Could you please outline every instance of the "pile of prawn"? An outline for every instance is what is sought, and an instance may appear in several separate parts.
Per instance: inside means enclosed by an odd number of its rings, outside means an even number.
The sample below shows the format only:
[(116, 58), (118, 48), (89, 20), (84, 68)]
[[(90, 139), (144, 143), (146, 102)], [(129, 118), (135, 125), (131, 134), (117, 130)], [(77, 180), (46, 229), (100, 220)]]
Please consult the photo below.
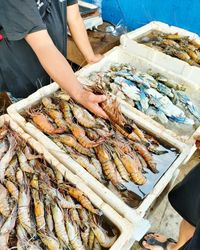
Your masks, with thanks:
[(103, 228), (100, 221), (107, 219), (102, 215), (102, 211), (94, 207), (87, 195), (67, 181), (66, 177), (61, 174), (53, 165), (49, 164), (44, 160), (42, 155), (38, 155), (16, 132), (9, 128), (9, 124), (5, 124), (0, 130), (0, 250), (16, 249), (21, 250), (30, 249), (39, 250), (43, 249), (54, 250), (62, 250), (66, 249), (77, 250), (97, 250), (109, 248), (113, 245), (118, 236), (118, 232), (116, 228), (110, 224), (109, 233)]
[[(30, 121), (46, 134), (64, 151), (68, 154), (94, 177), (103, 184), (108, 186), (110, 185), (120, 193), (127, 190), (126, 183), (130, 181), (137, 185), (141, 185), (145, 184), (147, 180), (145, 176), (148, 167), (154, 174), (158, 173), (157, 165), (153, 158), (152, 153), (158, 154), (162, 154), (166, 152), (160, 151), (156, 148), (160, 145), (153, 137), (147, 134), (121, 114), (117, 101), (108, 95), (106, 101), (100, 104), (109, 117), (108, 121), (96, 117), (74, 101), (66, 94), (62, 91), (58, 91), (49, 97), (44, 97), (39, 104), (24, 114), (25, 119)], [(91, 90), (95, 93), (102, 93), (103, 89), (96, 88)]]
[(153, 31), (146, 35), (138, 39), (138, 42), (146, 45), (155, 49), (163, 52), (173, 57), (179, 58), (180, 59), (194, 66), (200, 67), (200, 44), (193, 40), (187, 36), (183, 36), (177, 33), (165, 33), (157, 30), (153, 30)]

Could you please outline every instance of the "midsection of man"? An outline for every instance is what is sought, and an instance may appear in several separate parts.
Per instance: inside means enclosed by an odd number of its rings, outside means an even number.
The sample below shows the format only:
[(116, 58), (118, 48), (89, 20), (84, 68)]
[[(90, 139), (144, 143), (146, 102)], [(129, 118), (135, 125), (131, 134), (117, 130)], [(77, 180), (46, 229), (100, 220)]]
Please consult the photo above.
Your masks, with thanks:
[(37, 57), (31, 48), (24, 39), (27, 34), (39, 31), (47, 28), (47, 30), (54, 43), (61, 53), (66, 56), (67, 29), (66, 24), (66, 6), (76, 3), (78, 2), (74, 0), (14, 0), (4, 0), (0, 2), (0, 32), (3, 36), (3, 38), (0, 42), (0, 91), (8, 91), (15, 97), (21, 98), (25, 97), (34, 92), (39, 88), (50, 83), (51, 79), (42, 67)]

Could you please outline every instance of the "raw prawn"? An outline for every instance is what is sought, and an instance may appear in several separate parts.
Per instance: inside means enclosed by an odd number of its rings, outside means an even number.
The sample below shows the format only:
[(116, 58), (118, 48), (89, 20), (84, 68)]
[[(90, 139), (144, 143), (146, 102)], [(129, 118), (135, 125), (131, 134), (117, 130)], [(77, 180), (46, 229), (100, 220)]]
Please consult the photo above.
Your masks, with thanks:
[(20, 168), (21, 168), (23, 172), (30, 173), (34, 173), (34, 172), (33, 168), (29, 165), (26, 157), (24, 153), (20, 150), (17, 152), (18, 160), (19, 160)]
[(34, 189), (32, 189), (32, 195), (34, 203), (34, 209), (36, 221), (38, 231), (46, 232), (45, 231), (45, 226), (46, 224), (44, 214), (44, 205), (42, 200), (40, 199), (38, 191)]
[(51, 234), (53, 234), (54, 226), (54, 224), (52, 214), (50, 204), (50, 200), (48, 196), (46, 200), (45, 198), (45, 213), (46, 223), (48, 230)]
[(143, 185), (146, 181), (146, 179), (143, 175), (140, 169), (141, 169), (141, 165), (138, 158), (136, 160), (136, 155), (133, 159), (130, 155), (122, 154), (121, 153), (120, 158), (121, 160), (128, 173), (129, 173), (131, 177), (134, 182), (135, 183), (139, 185)]
[(64, 131), (67, 131), (68, 130), (66, 122), (63, 118), (62, 112), (57, 110), (52, 109), (48, 109), (46, 108), (45, 110), (48, 115), (52, 118), (58, 127), (59, 128), (63, 128)]
[(96, 169), (89, 161), (87, 157), (75, 154), (71, 155), (73, 159), (74, 159), (85, 169), (93, 176), (98, 180), (101, 182), (103, 181), (102, 177)]
[(0, 231), (0, 235), (3, 235), (9, 233), (14, 229), (17, 217), (17, 206), (16, 204), (12, 210), (11, 214), (9, 216), (6, 220), (2, 227), (1, 227)]
[(126, 170), (126, 169), (122, 163), (120, 159), (117, 155), (117, 154), (113, 152), (112, 155), (114, 162), (118, 170), (118, 171), (120, 174), (123, 180), (124, 179), (126, 181), (130, 181), (129, 175)]
[(149, 152), (145, 146), (139, 143), (134, 143), (133, 146), (136, 151), (144, 158), (147, 163), (149, 167), (152, 171), (152, 172), (157, 173), (158, 173), (158, 171), (156, 167), (156, 164), (152, 156)]
[(55, 128), (49, 121), (47, 117), (47, 115), (46, 117), (43, 113), (37, 112), (28, 112), (28, 113), (32, 118), (33, 121), (44, 133), (49, 134), (59, 134), (65, 132), (65, 129), (63, 128)]
[(58, 241), (55, 237), (51, 236), (49, 236), (40, 232), (39, 234), (38, 232), (38, 235), (43, 243), (48, 249), (49, 250), (61, 250), (60, 245)]
[(8, 180), (6, 180), (5, 183), (4, 183), (8, 191), (15, 200), (18, 201), (19, 191), (17, 187), (16, 188), (15, 184)]
[(57, 141), (58, 141), (68, 146), (73, 148), (78, 151), (78, 152), (88, 156), (91, 157), (93, 155), (91, 150), (87, 148), (85, 148), (80, 144), (77, 142), (73, 136), (64, 134), (64, 135), (57, 136), (57, 137), (53, 139)]
[(51, 198), (56, 200), (57, 199), (61, 207), (64, 208), (70, 209), (71, 208), (80, 208), (82, 207), (78, 204), (75, 204), (70, 202), (65, 199), (59, 191), (52, 187), (51, 188), (47, 186), (47, 184), (43, 182), (42, 183), (41, 181), (40, 186), (44, 193), (47, 193)]
[(49, 97), (43, 97), (42, 100), (43, 101), (41, 101), (45, 108), (50, 109), (57, 109), (57, 107), (53, 102), (52, 104), (52, 99)]
[(109, 153), (105, 147), (104, 145), (99, 145), (95, 150), (99, 161), (100, 161), (101, 164), (105, 175), (106, 175), (107, 179), (109, 179), (113, 184), (115, 186), (120, 190), (126, 190), (125, 186), (122, 184), (122, 180), (114, 165), (112, 161)]
[(16, 156), (14, 156), (10, 162), (8, 167), (7, 168), (5, 172), (5, 178), (6, 176), (9, 180), (14, 181), (15, 181), (16, 177), (15, 179), (16, 170), (18, 165), (18, 161)]
[(95, 220), (90, 220), (90, 225), (98, 241), (102, 247), (109, 248), (113, 245), (117, 238), (117, 235), (116, 235), (112, 237), (110, 237), (108, 236), (103, 228), (100, 228), (100, 226), (97, 226), (95, 222), (93, 221)]
[(86, 249), (82, 243), (81, 236), (80, 238), (79, 232), (77, 227), (72, 221), (70, 217), (71, 216), (69, 216), (65, 213), (66, 218), (65, 222), (66, 220), (66, 226), (70, 242), (72, 246), (73, 250), (86, 250)]
[(5, 177), (5, 171), (9, 164), (9, 163), (12, 159), (15, 153), (16, 143), (16, 142), (13, 137), (8, 137), (8, 138), (10, 145), (8, 150), (5, 155), (4, 155), (0, 161), (0, 180), (2, 183)]
[(69, 246), (69, 239), (65, 228), (64, 221), (64, 217), (63, 212), (58, 206), (56, 203), (52, 203), (51, 206), (52, 212), (55, 228), (56, 235), (57, 235), (61, 242), (61, 243), (63, 242), (67, 248), (68, 244)]
[(64, 116), (65, 121), (67, 122), (72, 120), (73, 119), (72, 116), (71, 110), (69, 104), (65, 101), (61, 100), (60, 105), (60, 109), (62, 112)]
[(92, 148), (96, 147), (102, 143), (105, 139), (102, 138), (95, 142), (96, 141), (92, 141), (87, 137), (85, 132), (83, 128), (76, 124), (72, 123), (71, 123), (67, 125), (69, 126), (69, 127), (72, 132), (72, 133), (74, 136), (83, 147), (88, 148)]
[(0, 185), (0, 212), (3, 216), (8, 217), (10, 213), (10, 207), (8, 201), (8, 197), (9, 199), (8, 193), (5, 187), (1, 184)]
[[(74, 222), (81, 227), (82, 227), (81, 221), (79, 215), (78, 211), (75, 207), (76, 205), (74, 201), (70, 195), (67, 195), (65, 198), (69, 203), (74, 204), (74, 208), (72, 209), (70, 209), (69, 213)], [(77, 204), (77, 205), (81, 207), (78, 208), (82, 208), (78, 210), (82, 210), (83, 209), (81, 205)]]
[(119, 132), (127, 138), (133, 141), (140, 142), (141, 140), (134, 132), (130, 133), (131, 134), (127, 133), (123, 128), (122, 129), (119, 125), (115, 124), (114, 125)]
[(93, 128), (97, 127), (96, 121), (94, 117), (85, 109), (84, 109), (78, 105), (74, 104), (71, 104), (70, 106), (73, 113), (73, 114), (79, 123), (86, 128)]
[(89, 236), (88, 247), (89, 245), (89, 250), (93, 250), (94, 243), (95, 237), (95, 235), (92, 229), (90, 229)]
[(69, 194), (75, 199), (85, 208), (89, 211), (96, 214), (101, 215), (102, 215), (102, 211), (98, 210), (100, 209), (95, 209), (90, 201), (85, 195), (83, 192), (78, 189), (74, 187), (72, 187), (68, 185), (62, 185), (62, 187), (66, 188)]
[(35, 231), (31, 222), (30, 213), (30, 202), (31, 200), (29, 187), (24, 185), (23, 184), (20, 188), (19, 196), (18, 201), (18, 214), (19, 222), (30, 235), (36, 234), (35, 233)]

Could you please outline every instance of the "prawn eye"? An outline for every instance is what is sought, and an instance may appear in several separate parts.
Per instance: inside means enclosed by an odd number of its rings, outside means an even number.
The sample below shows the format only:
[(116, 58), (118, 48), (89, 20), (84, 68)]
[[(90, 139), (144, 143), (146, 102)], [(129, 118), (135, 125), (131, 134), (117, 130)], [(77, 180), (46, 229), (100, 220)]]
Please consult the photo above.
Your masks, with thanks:
[(133, 128), (130, 124), (126, 124), (124, 125), (124, 129), (127, 133), (131, 134), (133, 132)]

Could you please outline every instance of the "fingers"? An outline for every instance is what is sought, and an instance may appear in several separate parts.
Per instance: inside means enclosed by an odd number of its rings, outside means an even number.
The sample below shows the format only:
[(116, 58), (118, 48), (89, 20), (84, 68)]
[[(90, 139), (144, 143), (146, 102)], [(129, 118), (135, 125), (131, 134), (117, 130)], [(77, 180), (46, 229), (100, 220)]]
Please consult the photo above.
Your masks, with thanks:
[(94, 103), (100, 103), (105, 101), (106, 100), (106, 96), (104, 95), (95, 95), (91, 93), (91, 95), (89, 97), (89, 101), (93, 102)]
[(98, 116), (99, 116), (105, 119), (108, 119), (108, 116), (107, 115), (103, 110), (98, 104), (94, 105), (90, 110), (92, 112)]
[(96, 95), (86, 90), (84, 90), (80, 97), (77, 101), (81, 104), (87, 109), (89, 110), (96, 115), (101, 117), (105, 119), (108, 119), (108, 117), (101, 107), (100, 108), (99, 103), (104, 102), (106, 100), (106, 96), (104, 95)]
[(106, 96), (104, 95), (98, 95), (90, 94), (88, 102), (89, 102), (88, 104), (90, 111), (91, 111), (96, 114), (96, 115), (106, 119), (108, 119), (108, 116), (107, 115), (99, 105), (99, 103), (104, 102), (106, 100)]

